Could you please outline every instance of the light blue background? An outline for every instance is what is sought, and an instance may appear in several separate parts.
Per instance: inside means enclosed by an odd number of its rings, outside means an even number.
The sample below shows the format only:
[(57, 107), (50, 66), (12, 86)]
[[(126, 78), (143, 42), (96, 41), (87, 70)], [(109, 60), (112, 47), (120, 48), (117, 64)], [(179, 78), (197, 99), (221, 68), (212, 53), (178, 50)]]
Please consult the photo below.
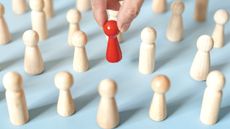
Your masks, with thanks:
[[(26, 97), (30, 115), (30, 121), (26, 124), (19, 127), (15, 127), (10, 123), (2, 83), (0, 87), (0, 129), (11, 129), (11, 128), (24, 129), (97, 129), (96, 115), (99, 98), (97, 91), (98, 84), (102, 79), (109, 78), (116, 80), (118, 87), (118, 92), (116, 97), (121, 119), (119, 129), (139, 129), (143, 128), (148, 129), (152, 128), (157, 129), (194, 129), (219, 128), (226, 129), (230, 127), (230, 104), (229, 100), (230, 94), (230, 84), (228, 80), (230, 77), (230, 67), (229, 63), (230, 55), (230, 24), (226, 24), (226, 46), (221, 49), (214, 49), (211, 53), (211, 70), (221, 70), (226, 76), (226, 84), (218, 123), (214, 126), (208, 126), (204, 125), (199, 121), (199, 117), (202, 98), (205, 87), (205, 82), (198, 82), (191, 79), (189, 75), (190, 67), (194, 56), (196, 52), (196, 40), (202, 34), (211, 34), (214, 27), (213, 15), (216, 10), (220, 8), (226, 9), (230, 11), (230, 0), (210, 0), (207, 21), (203, 23), (198, 23), (193, 20), (194, 4), (194, 0), (184, 0), (186, 7), (184, 14), (185, 38), (180, 44), (173, 44), (166, 40), (165, 32), (171, 12), (160, 15), (154, 14), (151, 9), (152, 0), (146, 0), (138, 17), (133, 24), (128, 32), (124, 34), (124, 41), (121, 46), (123, 53), (123, 59), (120, 63), (114, 64), (107, 63), (104, 58), (106, 47), (106, 42), (103, 32), (99, 28), (93, 19), (91, 12), (82, 14), (81, 29), (87, 33), (89, 39), (87, 50), (90, 63), (90, 70), (85, 73), (80, 74), (73, 71), (72, 62), (74, 49), (67, 46), (67, 34), (68, 26), (65, 16), (68, 9), (75, 7), (75, 0), (54, 0), (55, 5), (55, 17), (48, 22), (49, 34), (49, 39), (39, 44), (45, 63), (46, 70), (43, 74), (36, 76), (30, 76), (25, 73), (23, 69), (23, 65), (24, 45), (21, 39), (23, 32), (31, 27), (29, 12), (19, 17), (12, 12), (10, 0), (0, 0), (5, 5), (6, 11), (5, 18), (8, 24), (10, 31), (13, 35), (13, 41), (6, 45), (0, 47), (0, 63), (2, 70), (0, 74), (1, 79), (6, 72), (12, 71), (16, 71), (23, 75)], [(66, 118), (59, 116), (56, 111), (56, 104), (58, 95), (58, 91), (54, 85), (53, 79), (56, 73), (65, 70), (70, 71), (74, 76), (75, 82), (72, 91), (77, 108), (77, 112), (73, 116)], [(167, 94), (168, 113), (168, 117), (165, 121), (159, 122), (155, 122), (149, 119), (148, 112), (153, 93), (150, 86), (151, 79), (159, 74), (166, 74), (171, 80), (171, 88)], [(143, 75), (138, 72), (138, 60), (141, 30), (147, 26), (151, 26), (155, 28), (158, 34), (157, 41), (156, 71), (152, 74), (148, 75)], [(172, 0), (168, 2), (171, 4)]]

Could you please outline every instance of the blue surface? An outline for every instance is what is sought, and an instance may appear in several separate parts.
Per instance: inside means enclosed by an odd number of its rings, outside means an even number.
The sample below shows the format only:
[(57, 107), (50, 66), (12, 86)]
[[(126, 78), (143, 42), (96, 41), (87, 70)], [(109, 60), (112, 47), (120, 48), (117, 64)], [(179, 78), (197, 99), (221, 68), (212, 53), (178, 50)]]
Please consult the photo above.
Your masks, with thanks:
[[(230, 56), (230, 24), (226, 24), (226, 46), (221, 49), (214, 49), (211, 53), (211, 70), (221, 70), (225, 75), (227, 80), (220, 112), (220, 119), (216, 125), (212, 126), (203, 125), (199, 120), (200, 109), (203, 94), (205, 87), (205, 82), (198, 82), (191, 79), (189, 75), (190, 67), (194, 56), (196, 52), (196, 41), (200, 34), (211, 34), (214, 27), (213, 15), (216, 10), (220, 8), (226, 9), (230, 11), (230, 0), (210, 0), (209, 7), (208, 20), (203, 23), (196, 23), (193, 19), (194, 0), (184, 0), (186, 7), (184, 14), (185, 38), (180, 44), (173, 44), (166, 40), (165, 33), (169, 18), (171, 14), (170, 11), (161, 15), (153, 14), (151, 8), (151, 0), (146, 0), (139, 15), (128, 32), (124, 34), (124, 43), (122, 43), (123, 59), (119, 64), (109, 64), (104, 60), (106, 45), (106, 40), (103, 33), (99, 28), (93, 19), (91, 12), (84, 13), (81, 25), (82, 30), (88, 34), (89, 41), (87, 46), (87, 50), (90, 63), (90, 71), (80, 74), (73, 71), (72, 67), (73, 51), (67, 44), (67, 33), (68, 25), (65, 17), (67, 10), (75, 6), (75, 0), (68, 1), (62, 0), (55, 0), (55, 17), (48, 22), (49, 34), (49, 39), (39, 44), (45, 63), (46, 69), (43, 74), (36, 76), (30, 76), (25, 73), (23, 69), (23, 65), (24, 45), (21, 39), (23, 32), (31, 27), (29, 12), (21, 16), (17, 16), (12, 12), (10, 0), (0, 0), (5, 5), (6, 11), (5, 17), (13, 36), (13, 41), (9, 44), (4, 46), (0, 46), (0, 63), (2, 70), (0, 73), (0, 79), (7, 71), (17, 71), (23, 75), (26, 97), (30, 115), (30, 121), (26, 124), (19, 127), (15, 127), (10, 123), (2, 83), (0, 87), (0, 129), (11, 129), (15, 128), (20, 129), (77, 129), (97, 129), (96, 115), (99, 98), (97, 91), (98, 84), (102, 79), (111, 78), (117, 81), (118, 85), (118, 92), (116, 97), (121, 119), (119, 129), (139, 129), (143, 128), (148, 129), (152, 128), (173, 129), (202, 129), (206, 128), (215, 129), (226, 129), (230, 127), (230, 104), (228, 99), (230, 96), (230, 84), (228, 80), (230, 77), (230, 66), (229, 62)], [(151, 79), (158, 74), (164, 74), (168, 75), (172, 83), (171, 88), (167, 94), (168, 112), (168, 117), (165, 121), (159, 122), (155, 122), (149, 119), (148, 112), (153, 93), (150, 86)], [(66, 118), (59, 116), (56, 111), (56, 104), (58, 95), (58, 91), (54, 85), (53, 79), (56, 73), (65, 70), (70, 71), (74, 76), (75, 82), (72, 91), (78, 111), (73, 116)], [(140, 42), (140, 32), (146, 26), (151, 26), (156, 28), (158, 34), (157, 41), (157, 55), (156, 70), (153, 74), (147, 75), (143, 75), (138, 72), (138, 57)], [(168, 1), (172, 4), (172, 0)]]

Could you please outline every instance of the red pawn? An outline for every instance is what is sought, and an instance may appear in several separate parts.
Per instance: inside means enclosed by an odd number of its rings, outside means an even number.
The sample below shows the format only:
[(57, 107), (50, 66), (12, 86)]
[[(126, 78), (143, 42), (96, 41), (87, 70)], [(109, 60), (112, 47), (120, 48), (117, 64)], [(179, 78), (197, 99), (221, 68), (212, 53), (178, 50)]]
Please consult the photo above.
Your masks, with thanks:
[(106, 58), (108, 62), (113, 63), (119, 62), (122, 58), (122, 54), (119, 43), (117, 37), (118, 33), (119, 35), (119, 30), (117, 26), (117, 22), (113, 20), (111, 20), (105, 23), (103, 28), (105, 33), (108, 37), (108, 44), (106, 54)]

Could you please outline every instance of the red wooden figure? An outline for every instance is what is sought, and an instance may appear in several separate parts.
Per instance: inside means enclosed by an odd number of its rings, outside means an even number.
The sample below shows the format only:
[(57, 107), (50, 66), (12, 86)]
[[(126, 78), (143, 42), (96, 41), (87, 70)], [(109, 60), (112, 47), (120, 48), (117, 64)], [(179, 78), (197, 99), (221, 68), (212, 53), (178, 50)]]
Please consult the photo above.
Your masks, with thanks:
[(105, 23), (103, 28), (105, 33), (108, 37), (108, 44), (106, 54), (106, 58), (108, 62), (113, 63), (119, 62), (122, 58), (122, 54), (119, 43), (117, 37), (118, 34), (120, 33), (118, 28), (117, 26), (117, 22), (113, 20), (110, 20)]

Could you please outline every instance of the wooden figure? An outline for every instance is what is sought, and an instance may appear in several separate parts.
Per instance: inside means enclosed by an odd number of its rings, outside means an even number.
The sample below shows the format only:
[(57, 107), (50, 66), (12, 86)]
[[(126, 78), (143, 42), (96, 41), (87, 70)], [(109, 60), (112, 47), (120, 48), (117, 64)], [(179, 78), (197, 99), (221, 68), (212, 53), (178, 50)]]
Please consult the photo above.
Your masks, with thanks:
[(17, 126), (25, 124), (29, 119), (29, 115), (26, 102), (23, 86), (23, 80), (20, 74), (16, 72), (9, 72), (3, 76), (3, 84), (6, 90), (5, 94), (10, 120), (13, 125), (17, 125)]
[(117, 36), (120, 32), (118, 28), (117, 23), (115, 20), (109, 20), (111, 21), (107, 21), (104, 25), (103, 28), (104, 32), (108, 37), (108, 43), (106, 53), (106, 57), (107, 61), (111, 63), (115, 63), (119, 62), (122, 58), (122, 52), (120, 48), (119, 42)]
[(32, 30), (27, 30), (23, 35), (23, 39), (25, 46), (24, 64), (24, 66), (25, 72), (31, 75), (36, 75), (42, 73), (44, 70), (44, 63), (39, 49), (38, 44), (39, 37), (37, 33), (38, 32), (36, 32)]
[(164, 13), (167, 9), (167, 0), (153, 0), (152, 4), (152, 8), (153, 12), (158, 13)]
[(40, 40), (44, 40), (48, 38), (48, 33), (47, 29), (46, 16), (43, 10), (44, 5), (44, 1), (42, 0), (30, 0), (30, 7), (32, 11), (31, 13), (32, 29), (36, 31), (38, 33), (39, 37)]
[(208, 0), (195, 0), (195, 8), (194, 15), (194, 19), (199, 22), (204, 22), (206, 19), (207, 12), (208, 6)]
[(213, 47), (213, 40), (210, 36), (206, 35), (203, 35), (199, 37), (197, 41), (197, 45), (198, 51), (195, 56), (190, 70), (190, 75), (194, 80), (201, 81), (206, 80), (208, 74), (210, 69), (210, 52)]
[(225, 38), (224, 34), (225, 36), (224, 31), (224, 26), (229, 20), (229, 14), (226, 10), (220, 9), (217, 11), (216, 12), (214, 16), (214, 19), (216, 23), (216, 25), (213, 32), (212, 36), (214, 41), (214, 48), (220, 48), (224, 47), (224, 36)]
[(88, 70), (89, 68), (89, 63), (86, 51), (85, 46), (87, 43), (87, 36), (84, 32), (80, 31), (77, 31), (73, 33), (72, 38), (72, 44), (75, 48), (73, 64), (73, 69), (77, 72), (84, 72)]
[(77, 9), (81, 12), (83, 12), (87, 11), (91, 9), (91, 0), (76, 0), (76, 5)]
[(221, 103), (222, 97), (222, 90), (224, 87), (225, 82), (225, 78), (223, 74), (219, 71), (212, 71), (214, 72), (210, 72), (207, 78), (206, 84), (207, 82), (207, 88), (206, 88), (204, 93), (202, 105), (201, 110), (200, 118), (201, 122), (208, 125), (212, 125), (216, 123), (218, 119), (218, 116)]
[(67, 13), (67, 14), (66, 18), (69, 24), (68, 40), (68, 42), (69, 46), (73, 46), (71, 43), (72, 35), (73, 33), (80, 30), (80, 26), (79, 26), (81, 18), (81, 13), (76, 9), (70, 9)]
[(44, 8), (43, 9), (46, 16), (46, 18), (47, 20), (53, 17), (54, 15), (53, 1), (54, 0), (44, 0)]
[(149, 115), (152, 120), (156, 121), (160, 121), (164, 120), (167, 116), (167, 106), (165, 96), (166, 92), (169, 90), (170, 86), (170, 81), (167, 76), (163, 75), (159, 75), (153, 79), (151, 84), (152, 88), (155, 93), (154, 94), (150, 108)]
[(10, 33), (6, 22), (4, 18), (4, 15), (5, 11), (4, 7), (0, 2), (0, 43), (1, 45), (9, 43), (11, 41), (12, 37)]
[(184, 5), (183, 1), (179, 0), (175, 0), (177, 1), (174, 1), (171, 7), (172, 11), (172, 16), (171, 16), (167, 30), (167, 39), (172, 42), (178, 42), (182, 40), (184, 31), (183, 23), (183, 19), (182, 14), (184, 11), (185, 6)]
[(157, 35), (155, 29), (151, 27), (147, 27), (142, 30), (141, 35), (142, 42), (140, 47), (139, 62), (139, 72), (143, 74), (149, 74), (153, 72), (155, 67), (155, 47), (156, 37)]
[(26, 12), (28, 8), (26, 0), (12, 0), (12, 8), (15, 14), (20, 14), (18, 15), (25, 13)]
[(57, 106), (57, 111), (59, 115), (64, 117), (71, 116), (76, 110), (75, 106), (71, 93), (70, 88), (72, 87), (74, 80), (72, 76), (69, 72), (67, 72), (63, 71), (65, 72), (60, 72), (56, 74), (55, 79), (55, 84), (56, 86), (59, 90), (59, 96)]
[(117, 107), (116, 101), (115, 99), (115, 95), (117, 90), (117, 86), (116, 82), (110, 79), (106, 79), (102, 81), (101, 82), (99, 86), (98, 91), (101, 97), (98, 109), (97, 116), (97, 122), (100, 127), (104, 129), (111, 129), (117, 127), (119, 123), (119, 113)]

